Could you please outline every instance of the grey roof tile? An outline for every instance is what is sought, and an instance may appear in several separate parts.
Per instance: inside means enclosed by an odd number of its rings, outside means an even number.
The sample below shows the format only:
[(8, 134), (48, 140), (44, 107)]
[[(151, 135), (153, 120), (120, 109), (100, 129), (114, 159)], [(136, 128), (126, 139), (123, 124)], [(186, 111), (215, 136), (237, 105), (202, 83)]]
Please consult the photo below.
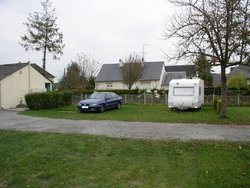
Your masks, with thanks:
[(165, 66), (165, 71), (168, 72), (186, 72), (186, 77), (191, 78), (191, 77), (195, 77), (196, 75), (196, 66), (194, 65), (178, 65), (174, 66)]
[[(120, 65), (118, 64), (104, 64), (101, 69), (95, 81), (97, 82), (116, 81), (122, 81), (122, 76), (120, 72)], [(159, 80), (161, 75), (162, 67), (164, 66), (164, 62), (162, 61), (158, 62), (144, 62), (144, 67), (141, 79), (139, 80)]]
[(169, 86), (169, 82), (173, 79), (179, 79), (186, 78), (186, 72), (165, 72), (163, 76), (163, 79), (161, 85), (164, 86)]
[(240, 65), (234, 68), (233, 69), (229, 74), (229, 75), (242, 74), (247, 78), (250, 78), (250, 66), (242, 65)]
[[(0, 80), (1, 80), (7, 77), (17, 71), (28, 65), (28, 63), (16, 63), (14, 64), (6, 64), (0, 65)], [(31, 64), (31, 66), (35, 69), (41, 74), (43, 75), (43, 69), (36, 64)], [(54, 76), (48, 72), (46, 70), (45, 75), (45, 77), (49, 79), (50, 78), (54, 78)]]
[(32, 63), (31, 66), (35, 69), (41, 74), (45, 76), (47, 78), (55, 78), (55, 76), (54, 76), (48, 72), (46, 71), (45, 70), (45, 75), (42, 73), (44, 73), (43, 68), (42, 68), (36, 64), (34, 63)]
[(221, 74), (212, 74), (213, 82), (213, 86), (220, 86), (221, 84)]
[(17, 63), (15, 64), (8, 64), (0, 65), (0, 80), (1, 80), (7, 77), (13, 73), (21, 69), (27, 65), (29, 64), (27, 63)]

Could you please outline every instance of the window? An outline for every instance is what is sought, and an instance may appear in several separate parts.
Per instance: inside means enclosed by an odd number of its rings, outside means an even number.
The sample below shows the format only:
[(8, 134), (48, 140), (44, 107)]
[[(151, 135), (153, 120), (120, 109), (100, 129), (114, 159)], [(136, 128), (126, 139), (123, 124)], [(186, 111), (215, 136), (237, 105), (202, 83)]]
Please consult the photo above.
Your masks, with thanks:
[(110, 93), (111, 95), (112, 100), (113, 99), (117, 98), (117, 95), (114, 93)]
[(110, 93), (106, 93), (105, 98), (106, 99), (111, 99), (112, 98)]
[(112, 83), (106, 83), (107, 90), (108, 89), (112, 89)]
[(174, 90), (173, 95), (176, 96), (193, 96), (194, 94), (194, 88), (192, 87), (174, 87)]

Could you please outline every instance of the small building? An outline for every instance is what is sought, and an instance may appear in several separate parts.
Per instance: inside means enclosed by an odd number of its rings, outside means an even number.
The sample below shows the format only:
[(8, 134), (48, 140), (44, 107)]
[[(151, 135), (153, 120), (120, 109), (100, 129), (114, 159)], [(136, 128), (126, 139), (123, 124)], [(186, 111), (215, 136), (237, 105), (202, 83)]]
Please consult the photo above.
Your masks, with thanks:
[(25, 95), (30, 93), (39, 92), (50, 91), (52, 90), (52, 86), (54, 82), (54, 76), (46, 71), (44, 72), (42, 68), (35, 64), (25, 63), (18, 63), (14, 64), (8, 64), (0, 65), (0, 108), (3, 109), (15, 108), (19, 105), (26, 105), (25, 99)]

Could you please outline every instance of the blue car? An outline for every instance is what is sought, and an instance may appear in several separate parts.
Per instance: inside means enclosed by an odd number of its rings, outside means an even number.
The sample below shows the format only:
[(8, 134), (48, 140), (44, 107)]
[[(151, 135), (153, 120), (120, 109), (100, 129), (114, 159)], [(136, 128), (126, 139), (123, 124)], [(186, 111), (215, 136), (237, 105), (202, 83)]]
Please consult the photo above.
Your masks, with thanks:
[(122, 103), (122, 97), (113, 92), (95, 92), (87, 99), (79, 101), (77, 107), (80, 112), (90, 112), (97, 111), (102, 112), (106, 110), (107, 109), (117, 108), (118, 109), (121, 107)]

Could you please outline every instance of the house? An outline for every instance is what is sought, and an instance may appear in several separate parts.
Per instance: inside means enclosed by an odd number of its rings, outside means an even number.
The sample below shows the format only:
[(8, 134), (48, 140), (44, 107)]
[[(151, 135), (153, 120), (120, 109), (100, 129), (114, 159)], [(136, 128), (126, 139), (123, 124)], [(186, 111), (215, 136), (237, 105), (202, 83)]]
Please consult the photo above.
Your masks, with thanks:
[[(144, 62), (143, 67), (143, 71), (142, 76), (137, 83), (134, 84), (132, 88), (149, 89), (157, 88), (158, 89), (167, 89), (170, 80), (174, 78), (191, 78), (196, 76), (196, 70), (194, 65), (169, 66), (165, 66), (164, 61), (158, 61), (156, 62)], [(127, 89), (127, 86), (123, 82), (122, 76), (120, 70), (120, 64), (104, 64), (101, 69), (95, 81), (95, 90), (118, 89)]]
[[(95, 89), (99, 90), (104, 89), (127, 89), (127, 87), (123, 82), (122, 76), (120, 70), (120, 68), (121, 64), (104, 64), (101, 69), (95, 81)], [(158, 61), (160, 62), (144, 62), (143, 67), (142, 77), (139, 80), (139, 81), (132, 86), (132, 89), (138, 88), (143, 89), (151, 89), (156, 88), (160, 89), (161, 86), (162, 76), (165, 71), (164, 62), (162, 61)]]
[(213, 73), (212, 76), (212, 84), (214, 87), (221, 86), (221, 74), (219, 74)]
[(229, 76), (234, 75), (242, 75), (246, 78), (247, 82), (247, 85), (250, 85), (250, 66), (244, 65), (240, 65), (236, 67), (232, 67), (230, 73), (228, 74)]
[(42, 68), (35, 64), (25, 63), (17, 63), (15, 64), (8, 64), (0, 65), (0, 108), (5, 109), (13, 108), (21, 104), (26, 104), (24, 96), (29, 93), (37, 92), (50, 91), (52, 90), (52, 86), (54, 81), (54, 76), (46, 71), (44, 72)]

